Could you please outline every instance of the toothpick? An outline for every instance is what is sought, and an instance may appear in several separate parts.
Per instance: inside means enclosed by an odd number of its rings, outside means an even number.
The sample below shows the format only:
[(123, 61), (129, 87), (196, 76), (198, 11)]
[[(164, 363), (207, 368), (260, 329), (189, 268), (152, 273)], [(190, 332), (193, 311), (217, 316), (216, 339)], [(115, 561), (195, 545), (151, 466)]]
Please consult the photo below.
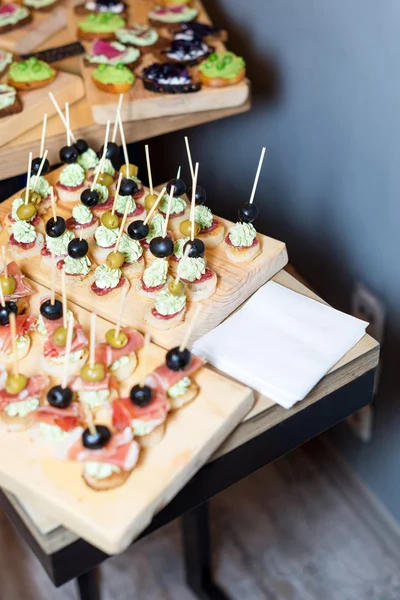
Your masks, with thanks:
[(97, 171), (95, 173), (91, 188), (91, 191), (93, 191), (95, 186), (97, 183), (98, 178), (103, 169), (104, 163), (106, 156), (108, 142), (110, 126), (110, 121), (108, 120), (107, 122), (105, 136), (104, 144), (103, 149), (103, 153), (99, 163)]
[(96, 435), (97, 430), (96, 427), (95, 423), (93, 421), (93, 416), (91, 410), (88, 405), (84, 402), (81, 402), (81, 404), (85, 418), (87, 425), (88, 428), (91, 434), (92, 435)]
[(56, 222), (57, 221), (56, 206), (55, 200), (53, 187), (51, 186), (50, 188), (51, 202), (53, 218), (54, 222)]
[(153, 194), (153, 184), (152, 177), (150, 160), (149, 153), (149, 146), (147, 145), (145, 145), (145, 151), (146, 157), (147, 169), (149, 182), (150, 192), (152, 196)]
[(195, 169), (195, 171), (192, 183), (192, 191), (191, 206), (190, 213), (191, 229), (191, 233), (190, 238), (192, 242), (194, 239), (194, 226), (195, 220), (194, 222), (195, 212), (195, 204), (196, 190), (198, 175), (199, 164), (200, 163), (196, 162)]
[(32, 159), (32, 152), (29, 153), (28, 165), (27, 180), (27, 184), (25, 194), (25, 205), (28, 204), (29, 198), (29, 186), (31, 173)]
[(54, 251), (52, 251), (51, 254), (52, 265), (51, 266), (51, 301), (50, 299), (51, 305), (55, 305), (55, 268), (56, 268)]
[(116, 113), (116, 115), (114, 123), (112, 138), (112, 142), (115, 143), (116, 141), (117, 134), (118, 130), (118, 116), (121, 112), (122, 105), (123, 99), (123, 94), (120, 94), (117, 108)]
[(71, 144), (70, 126), (69, 107), (69, 103), (67, 102), (65, 102), (65, 108), (66, 122), (67, 126), (66, 127), (66, 131), (67, 145), (70, 146)]
[(179, 179), (180, 178), (181, 170), (181, 166), (179, 166), (177, 172), (176, 179)]
[(151, 338), (150, 334), (148, 331), (145, 335), (144, 344), (142, 352), (143, 360), (143, 376), (139, 384), (140, 387), (143, 387), (145, 384), (145, 380), (147, 376), (148, 372), (148, 367), (149, 349)]
[(9, 314), (9, 320), (11, 332), (12, 356), (13, 354), (13, 369), (14, 375), (18, 375), (19, 371), (18, 357), (16, 345), (16, 317), (14, 311)]
[(169, 197), (167, 210), (163, 231), (163, 236), (161, 237), (165, 238), (167, 234), (167, 228), (170, 214), (170, 210), (174, 191), (175, 189), (173, 185), (172, 185), (170, 189), (170, 193)]
[(186, 136), (184, 137), (185, 141), (186, 149), (188, 158), (189, 166), (191, 174), (192, 180), (194, 176), (193, 162), (192, 161), (191, 153), (189, 145), (188, 137)]
[(36, 189), (37, 184), (41, 175), (44, 165), (45, 162), (48, 154), (48, 150), (46, 150), (43, 156), (40, 164), (39, 169), (36, 175), (33, 186), (32, 191), (32, 193), (34, 193)]
[(129, 160), (126, 143), (124, 131), (122, 122), (121, 113), (119, 113), (118, 116), (120, 132), (121, 139), (123, 150), (124, 158), (127, 169), (128, 171)]
[(5, 307), (5, 299), (1, 283), (0, 284), (0, 303), (2, 307)]
[(83, 237), (83, 227), (81, 227), (83, 226), (79, 227), (79, 240), (82, 241)]
[(129, 288), (124, 286), (121, 296), (119, 310), (118, 318), (117, 320), (115, 332), (115, 336), (117, 339), (120, 333), (122, 319), (124, 308), (125, 302), (127, 294)]
[(166, 187), (163, 187), (163, 188), (159, 194), (155, 202), (147, 215), (144, 220), (144, 224), (147, 224), (153, 215), (166, 191)]
[(47, 113), (45, 113), (44, 116), (43, 121), (42, 132), (40, 148), (39, 157), (42, 158), (43, 156), (45, 140), (47, 123)]
[[(64, 116), (52, 92), (49, 92), (49, 96), (61, 120), (65, 128), (67, 129), (67, 124)], [(76, 141), (76, 139), (72, 131), (70, 129), (70, 135), (73, 142), (74, 144)]]
[(118, 250), (121, 239), (124, 229), (127, 218), (129, 207), (129, 203), (127, 202), (122, 220), (121, 222), (119, 231), (117, 239), (114, 250), (114, 252), (117, 252)]
[(202, 307), (200, 304), (197, 304), (192, 318), (187, 328), (183, 338), (179, 347), (179, 350), (182, 352), (185, 348), (192, 333), (195, 324), (199, 317)]
[(111, 213), (114, 215), (119, 194), (122, 178), (122, 174), (120, 171), (115, 193), (114, 200)]
[(4, 245), (1, 248), (4, 275), (5, 279), (9, 278), (8, 277), (8, 270), (6, 258), (6, 249)]
[(89, 363), (91, 367), (93, 367), (95, 363), (95, 355), (96, 333), (96, 317), (97, 317), (96, 313), (92, 312), (91, 315), (90, 339), (90, 346)]
[(73, 332), (74, 319), (72, 314), (70, 314), (68, 320), (67, 333), (65, 351), (65, 358), (62, 383), (62, 387), (64, 390), (67, 386), (68, 378), (69, 356), (71, 352)]
[(253, 185), (253, 187), (249, 203), (252, 204), (254, 199), (258, 182), (263, 162), (266, 149), (267, 148), (263, 147), (262, 150), (257, 170)]
[(179, 262), (177, 270), (177, 274), (175, 278), (175, 284), (178, 284), (180, 280), (183, 267), (188, 257), (188, 255), (190, 251), (190, 245), (188, 245), (185, 249), (182, 257), (180, 261)]
[(66, 328), (67, 326), (67, 309), (68, 311), (67, 304), (66, 282), (66, 278), (64, 268), (61, 272), (62, 294), (63, 316), (63, 327)]

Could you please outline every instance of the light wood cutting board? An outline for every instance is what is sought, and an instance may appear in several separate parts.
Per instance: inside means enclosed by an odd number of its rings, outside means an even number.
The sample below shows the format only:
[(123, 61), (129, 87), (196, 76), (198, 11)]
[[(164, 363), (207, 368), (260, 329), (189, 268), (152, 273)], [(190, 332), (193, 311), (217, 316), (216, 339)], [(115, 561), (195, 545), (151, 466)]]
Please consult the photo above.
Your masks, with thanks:
[(29, 53), (42, 44), (49, 38), (61, 30), (65, 27), (67, 13), (64, 5), (58, 5), (48, 12), (32, 11), (33, 18), (31, 22), (24, 26), (5, 33), (0, 36), (0, 46), (17, 54)]

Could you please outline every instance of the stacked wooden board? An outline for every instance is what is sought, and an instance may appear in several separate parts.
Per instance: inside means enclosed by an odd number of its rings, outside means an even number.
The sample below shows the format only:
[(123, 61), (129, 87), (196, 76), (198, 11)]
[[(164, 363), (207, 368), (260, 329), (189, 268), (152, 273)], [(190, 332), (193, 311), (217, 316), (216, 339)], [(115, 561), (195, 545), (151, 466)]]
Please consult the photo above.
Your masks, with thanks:
[(66, 17), (66, 4), (59, 4), (48, 12), (32, 11), (32, 18), (31, 22), (23, 26), (1, 34), (0, 39), (0, 47), (18, 54), (29, 53), (42, 44), (49, 38), (64, 28)]

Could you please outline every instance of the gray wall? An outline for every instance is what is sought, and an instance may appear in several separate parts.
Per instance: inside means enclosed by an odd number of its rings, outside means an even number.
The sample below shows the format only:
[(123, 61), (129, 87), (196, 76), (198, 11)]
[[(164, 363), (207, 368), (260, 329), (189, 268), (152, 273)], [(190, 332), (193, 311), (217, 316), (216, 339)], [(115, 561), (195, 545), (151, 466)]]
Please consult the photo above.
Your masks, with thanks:
[[(219, 0), (215, 2), (205, 2), (215, 22), (225, 26), (232, 32), (230, 47), (247, 58), (250, 77), (256, 83), (253, 112), (188, 131), (194, 156), (200, 163), (200, 182), (208, 189), (213, 210), (234, 218), (238, 205), (248, 198), (261, 146), (267, 145), (266, 164), (261, 176), (257, 200), (260, 206), (259, 230), (287, 241), (291, 262), (325, 298), (339, 308), (348, 309), (352, 286), (356, 280), (362, 280), (380, 295), (387, 306), (389, 328), (384, 347), (384, 370), (379, 397), (376, 401), (375, 429), (372, 443), (364, 445), (356, 441), (344, 425), (332, 431), (333, 439), (358, 473), (394, 514), (400, 520), (400, 449), (398, 397), (400, 393), (398, 378), (400, 311), (400, 237), (398, 233), (400, 213), (400, 5), (397, 0), (339, 0)], [(158, 150), (157, 165), (159, 179), (171, 177), (180, 161), (186, 166), (182, 132), (152, 142), (153, 151)]]

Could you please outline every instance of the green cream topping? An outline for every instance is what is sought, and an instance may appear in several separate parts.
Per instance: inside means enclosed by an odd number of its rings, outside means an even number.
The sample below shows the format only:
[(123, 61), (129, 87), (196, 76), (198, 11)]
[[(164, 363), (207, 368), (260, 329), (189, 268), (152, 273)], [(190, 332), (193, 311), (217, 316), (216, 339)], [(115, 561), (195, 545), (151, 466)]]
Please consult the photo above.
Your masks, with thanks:
[(214, 53), (209, 56), (207, 60), (201, 63), (198, 68), (205, 76), (212, 78), (223, 78), (230, 79), (236, 77), (245, 67), (245, 61), (240, 57), (231, 52), (227, 51), (225, 52)]
[(101, 289), (111, 289), (115, 288), (118, 284), (121, 277), (122, 273), (120, 269), (110, 269), (106, 264), (102, 264), (97, 267), (94, 273), (94, 276), (97, 287)]
[(252, 224), (237, 222), (231, 229), (229, 233), (229, 238), (231, 242), (234, 246), (241, 246), (250, 247), (256, 237), (256, 230)]
[(94, 187), (94, 190), (98, 193), (99, 197), (99, 203), (101, 204), (107, 201), (109, 194), (108, 189), (106, 186), (97, 183)]
[(100, 13), (91, 13), (78, 23), (78, 27), (84, 32), (91, 33), (114, 33), (118, 29), (125, 26), (125, 21), (122, 16), (109, 12), (104, 12)]
[[(186, 208), (187, 205), (185, 200), (181, 197), (177, 196), (172, 198), (171, 205), (170, 214), (177, 214), (183, 212)], [(165, 194), (159, 204), (159, 209), (162, 213), (166, 214), (167, 212), (169, 200), (169, 195)]]
[(96, 240), (97, 245), (101, 247), (106, 248), (113, 246), (116, 242), (118, 237), (119, 230), (118, 228), (112, 229), (107, 229), (104, 225), (100, 225), (96, 230), (94, 234), (95, 242)]
[(88, 62), (95, 64), (104, 64), (116, 66), (116, 65), (121, 64), (127, 65), (133, 63), (138, 59), (140, 55), (140, 51), (132, 47), (128, 48), (122, 44), (117, 42), (111, 42), (110, 45), (119, 51), (125, 53), (122, 55), (120, 55), (113, 58), (107, 58), (107, 56), (101, 54), (95, 55), (87, 54), (85, 57)]
[(92, 407), (100, 406), (101, 405), (108, 401), (109, 397), (109, 391), (107, 388), (106, 390), (92, 391), (82, 391), (78, 392), (79, 400), (87, 404)]
[(89, 208), (82, 204), (78, 204), (73, 208), (72, 213), (73, 218), (80, 224), (86, 224), (91, 222), (93, 218), (92, 212)]
[(153, 287), (158, 286), (165, 283), (167, 279), (168, 269), (168, 261), (163, 258), (156, 258), (145, 270), (143, 274), (143, 278), (144, 284), (148, 287)]
[(168, 23), (176, 23), (190, 21), (194, 20), (198, 16), (198, 11), (193, 8), (185, 6), (178, 12), (174, 9), (169, 10), (168, 7), (160, 6), (156, 6), (148, 13), (148, 18), (158, 21)]
[[(11, 106), (15, 103), (16, 97), (16, 91), (13, 87), (6, 84), (0, 84), (0, 110)], [(5, 61), (0, 61), (0, 72), (6, 67)]]
[(78, 157), (77, 161), (80, 166), (86, 171), (93, 169), (99, 164), (99, 160), (96, 153), (93, 149), (89, 148), (89, 149), (80, 155)]
[(122, 356), (111, 364), (110, 369), (111, 371), (115, 371), (127, 364), (129, 363), (130, 359), (130, 357), (128, 356)]
[(122, 235), (119, 246), (119, 251), (125, 255), (125, 261), (128, 263), (133, 263), (140, 259), (143, 253), (142, 245), (136, 240), (130, 239), (127, 235)]
[(55, 425), (51, 425), (46, 423), (39, 423), (39, 431), (41, 435), (47, 442), (52, 443), (56, 443), (62, 441), (70, 436), (70, 432), (65, 432), (59, 427)]
[(91, 264), (89, 259), (87, 256), (80, 258), (75, 259), (68, 256), (65, 259), (64, 265), (63, 267), (66, 274), (73, 275), (80, 275), (84, 276), (89, 273)]
[(131, 427), (133, 431), (134, 435), (141, 436), (146, 435), (150, 433), (165, 421), (162, 419), (144, 420), (136, 419), (131, 420)]
[(115, 66), (102, 64), (95, 68), (92, 75), (93, 79), (94, 79), (104, 84), (110, 84), (127, 83), (133, 85), (135, 77), (132, 71), (127, 67), (121, 63), (120, 63)]
[(195, 221), (200, 225), (201, 229), (209, 228), (212, 224), (213, 220), (213, 216), (211, 211), (208, 207), (201, 205), (195, 206)]
[(100, 480), (105, 479), (109, 477), (115, 473), (120, 473), (120, 468), (115, 465), (107, 463), (94, 462), (90, 461), (84, 463), (84, 470), (85, 474), (93, 478)]
[[(73, 352), (71, 352), (69, 356), (68, 361), (69, 363), (73, 363), (79, 361), (83, 357), (84, 349)], [(52, 363), (59, 364), (64, 364), (65, 362), (65, 354), (64, 356), (56, 357), (50, 359)]]
[(6, 406), (5, 410), (8, 416), (13, 417), (20, 417), (24, 418), (30, 413), (34, 411), (38, 408), (39, 404), (39, 399), (35, 398), (27, 398), (29, 399), (19, 402), (13, 402)]
[(186, 296), (185, 294), (178, 296), (171, 294), (167, 288), (159, 292), (155, 300), (154, 305), (156, 309), (160, 314), (165, 315), (171, 315), (175, 314), (179, 312), (185, 307), (186, 303)]
[(158, 33), (154, 30), (145, 25), (134, 25), (132, 26), (127, 26), (117, 30), (115, 33), (117, 39), (124, 44), (132, 44), (136, 46), (142, 47), (152, 45), (158, 41), (159, 37)]
[(167, 393), (169, 397), (176, 399), (177, 398), (181, 396), (185, 395), (188, 389), (191, 384), (191, 381), (189, 377), (185, 377), (176, 384), (169, 388)]
[(34, 242), (36, 239), (36, 232), (34, 226), (29, 223), (25, 221), (18, 221), (12, 224), (12, 232), (16, 241), (20, 243), (24, 243), (26, 244)]
[(59, 256), (67, 254), (68, 245), (71, 240), (75, 238), (73, 231), (65, 230), (63, 234), (59, 237), (53, 238), (47, 235), (46, 236), (46, 243), (47, 249), (51, 252), (53, 252), (55, 256)]
[(183, 250), (185, 245), (190, 238), (188, 237), (184, 237), (182, 238), (178, 238), (174, 243), (174, 255), (180, 260), (183, 256)]
[[(29, 13), (28, 9), (22, 6), (18, 6), (14, 12), (7, 14), (0, 14), (0, 27), (4, 27), (10, 25), (15, 25), (27, 17)], [(17, 6), (14, 3), (13, 6)]]
[(24, 4), (28, 7), (37, 8), (41, 8), (49, 6), (55, 3), (58, 0), (24, 0)]
[(118, 195), (118, 197), (116, 203), (116, 212), (121, 213), (119, 214), (124, 214), (126, 207), (126, 206), (129, 202), (128, 214), (129, 214), (136, 210), (136, 205), (135, 201), (132, 196), (124, 196)]
[(145, 242), (149, 243), (153, 238), (157, 237), (162, 236), (165, 220), (161, 213), (154, 216), (149, 224), (149, 232)]
[[(103, 173), (104, 173), (108, 174), (113, 177), (115, 173), (115, 170), (112, 163), (110, 159), (106, 158), (105, 158), (103, 162), (102, 174)], [(99, 170), (100, 166), (100, 164), (98, 164), (95, 169), (95, 170), (96, 175)], [(95, 188), (96, 190), (96, 185)], [(106, 186), (101, 186), (104, 187)]]
[(36, 186), (35, 184), (36, 178), (35, 174), (34, 175), (30, 177), (29, 185), (29, 189), (32, 190), (35, 185), (35, 187), (35, 192), (36, 192), (43, 198), (47, 197), (49, 195), (50, 191), (50, 185), (44, 176), (40, 176), (37, 181)]
[(34, 57), (31, 57), (26, 60), (19, 62), (13, 62), (10, 67), (8, 75), (10, 80), (17, 82), (29, 82), (42, 81), (51, 78), (55, 73), (55, 71), (49, 64)]
[(205, 272), (206, 268), (206, 262), (204, 258), (190, 258), (188, 257), (182, 265), (180, 272), (182, 279), (192, 282), (198, 279), (200, 279)]
[(62, 171), (59, 180), (62, 185), (70, 187), (76, 187), (81, 186), (85, 179), (85, 172), (83, 168), (77, 163), (67, 165)]
[[(18, 208), (24, 204), (25, 200), (24, 199), (19, 197), (13, 200), (11, 214), (14, 221), (20, 221), (19, 216), (18, 218), (17, 212)], [(35, 214), (29, 222), (30, 222), (35, 218), (36, 214)]]

